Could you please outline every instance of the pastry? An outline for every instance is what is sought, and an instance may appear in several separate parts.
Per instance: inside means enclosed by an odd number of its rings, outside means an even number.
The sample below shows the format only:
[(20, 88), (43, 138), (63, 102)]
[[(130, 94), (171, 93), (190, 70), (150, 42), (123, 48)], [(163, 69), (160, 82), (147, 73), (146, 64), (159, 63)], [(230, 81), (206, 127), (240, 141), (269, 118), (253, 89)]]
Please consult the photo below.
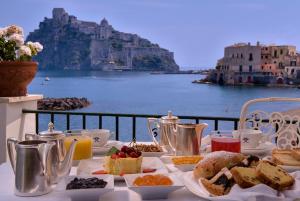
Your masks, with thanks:
[(250, 155), (248, 156), (239, 164), (236, 166), (245, 167), (255, 167), (257, 166), (260, 159), (256, 156)]
[(239, 167), (233, 167), (230, 171), (232, 174), (235, 182), (242, 188), (246, 188), (254, 186), (261, 183), (257, 178), (256, 173), (256, 172), (255, 168)]
[(236, 165), (240, 164), (245, 158), (245, 156), (239, 153), (228, 152), (224, 151), (217, 151), (208, 154), (196, 165), (193, 171), (194, 176), (196, 179), (200, 178), (204, 178), (209, 179), (215, 176), (222, 168), (226, 167), (230, 169)]
[(300, 161), (300, 148), (295, 148), (291, 150), (291, 153), (294, 158), (299, 161)]
[(233, 178), (231, 173), (227, 168), (223, 168), (220, 172), (216, 174), (213, 178), (209, 180), (205, 178), (200, 178), (199, 180), (203, 185), (209, 193), (215, 196), (219, 196), (228, 194), (230, 190), (234, 183)]
[(104, 167), (108, 174), (118, 175), (129, 174), (139, 173), (141, 172), (141, 168), (143, 157), (142, 157), (140, 152), (134, 149), (129, 147), (123, 146), (121, 150), (116, 149), (118, 148), (113, 147), (111, 148), (105, 157), (105, 163)]
[(288, 187), (293, 185), (295, 179), (284, 170), (280, 167), (273, 163), (268, 161), (261, 160), (256, 168), (256, 175), (259, 180), (263, 183), (277, 190), (282, 190)]
[(299, 150), (278, 150), (276, 149), (272, 151), (272, 161), (278, 165), (296, 166), (300, 166), (300, 160), (297, 160), (299, 154)]

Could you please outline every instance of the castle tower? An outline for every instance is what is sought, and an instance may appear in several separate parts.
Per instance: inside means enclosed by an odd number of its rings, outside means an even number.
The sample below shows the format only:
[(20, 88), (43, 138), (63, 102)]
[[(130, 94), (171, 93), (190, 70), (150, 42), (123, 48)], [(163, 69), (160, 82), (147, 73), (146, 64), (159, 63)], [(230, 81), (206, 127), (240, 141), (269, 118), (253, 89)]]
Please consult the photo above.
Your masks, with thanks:
[(106, 18), (103, 18), (100, 23), (99, 29), (98, 33), (99, 31), (99, 36), (98, 38), (102, 39), (106, 39), (110, 37), (112, 35), (112, 31), (113, 29), (111, 25), (109, 25), (108, 20), (107, 22)]
[(64, 12), (66, 11), (62, 8), (54, 8), (52, 12), (52, 15), (53, 19), (61, 24), (67, 24), (69, 19), (69, 16), (67, 12)]
[(106, 18), (103, 18), (100, 23), (100, 26), (106, 27), (109, 26), (108, 21), (107, 22)]

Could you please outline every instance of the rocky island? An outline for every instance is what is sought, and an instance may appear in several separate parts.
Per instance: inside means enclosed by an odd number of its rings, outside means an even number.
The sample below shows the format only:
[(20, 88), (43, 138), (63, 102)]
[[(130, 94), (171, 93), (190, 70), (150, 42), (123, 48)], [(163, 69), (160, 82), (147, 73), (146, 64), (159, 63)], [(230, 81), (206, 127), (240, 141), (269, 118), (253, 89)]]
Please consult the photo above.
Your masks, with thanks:
[(46, 18), (39, 24), (39, 28), (28, 34), (27, 41), (32, 40), (40, 42), (44, 47), (43, 52), (34, 58), (39, 62), (39, 70), (97, 70), (110, 71), (115, 70), (158, 71), (175, 72), (179, 70), (179, 66), (175, 62), (173, 53), (165, 49), (161, 48), (158, 44), (154, 44), (147, 40), (135, 34), (125, 33), (115, 30), (108, 22), (105, 18), (99, 23), (78, 20), (75, 16), (70, 15), (62, 8), (54, 8), (52, 14), (52, 18)]
[(38, 101), (38, 110), (51, 110), (58, 111), (73, 110), (83, 108), (89, 106), (91, 103), (88, 99), (83, 97), (81, 98), (72, 97), (69, 97), (65, 98), (44, 98)]

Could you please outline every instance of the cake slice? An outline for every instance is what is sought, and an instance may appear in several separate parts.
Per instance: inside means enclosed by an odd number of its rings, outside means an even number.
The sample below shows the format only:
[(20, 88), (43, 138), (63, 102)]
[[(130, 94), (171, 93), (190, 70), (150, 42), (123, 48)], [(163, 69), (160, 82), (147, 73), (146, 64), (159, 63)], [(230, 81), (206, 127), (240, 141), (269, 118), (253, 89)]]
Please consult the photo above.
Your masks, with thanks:
[(231, 173), (227, 168), (223, 168), (220, 172), (216, 174), (213, 178), (209, 180), (205, 178), (200, 178), (199, 180), (210, 194), (215, 196), (219, 196), (228, 194), (230, 190), (234, 183), (233, 178)]
[(295, 179), (284, 170), (282, 168), (271, 162), (262, 160), (262, 162), (261, 160), (256, 168), (256, 175), (259, 180), (263, 183), (277, 190), (282, 190), (293, 185)]
[(230, 170), (230, 171), (232, 174), (235, 182), (242, 188), (248, 188), (256, 185), (262, 183), (257, 179), (256, 174), (255, 168), (239, 167), (235, 167)]
[(272, 161), (278, 165), (296, 166), (300, 166), (300, 161), (295, 159), (295, 156), (294, 158), (291, 151), (290, 151), (286, 153), (282, 152), (283, 153), (278, 152), (272, 153)]
[(291, 150), (291, 153), (294, 158), (299, 161), (300, 161), (300, 148), (295, 148)]

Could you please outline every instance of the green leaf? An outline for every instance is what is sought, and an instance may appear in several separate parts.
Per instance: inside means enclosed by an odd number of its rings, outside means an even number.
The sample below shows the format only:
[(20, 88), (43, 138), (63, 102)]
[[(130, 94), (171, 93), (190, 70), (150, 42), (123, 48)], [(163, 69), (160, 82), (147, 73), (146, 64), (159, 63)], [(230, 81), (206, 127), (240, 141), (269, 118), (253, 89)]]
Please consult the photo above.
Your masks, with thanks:
[(106, 156), (110, 156), (117, 153), (119, 151), (116, 147), (112, 146), (114, 147), (111, 147), (109, 151), (107, 152)]

